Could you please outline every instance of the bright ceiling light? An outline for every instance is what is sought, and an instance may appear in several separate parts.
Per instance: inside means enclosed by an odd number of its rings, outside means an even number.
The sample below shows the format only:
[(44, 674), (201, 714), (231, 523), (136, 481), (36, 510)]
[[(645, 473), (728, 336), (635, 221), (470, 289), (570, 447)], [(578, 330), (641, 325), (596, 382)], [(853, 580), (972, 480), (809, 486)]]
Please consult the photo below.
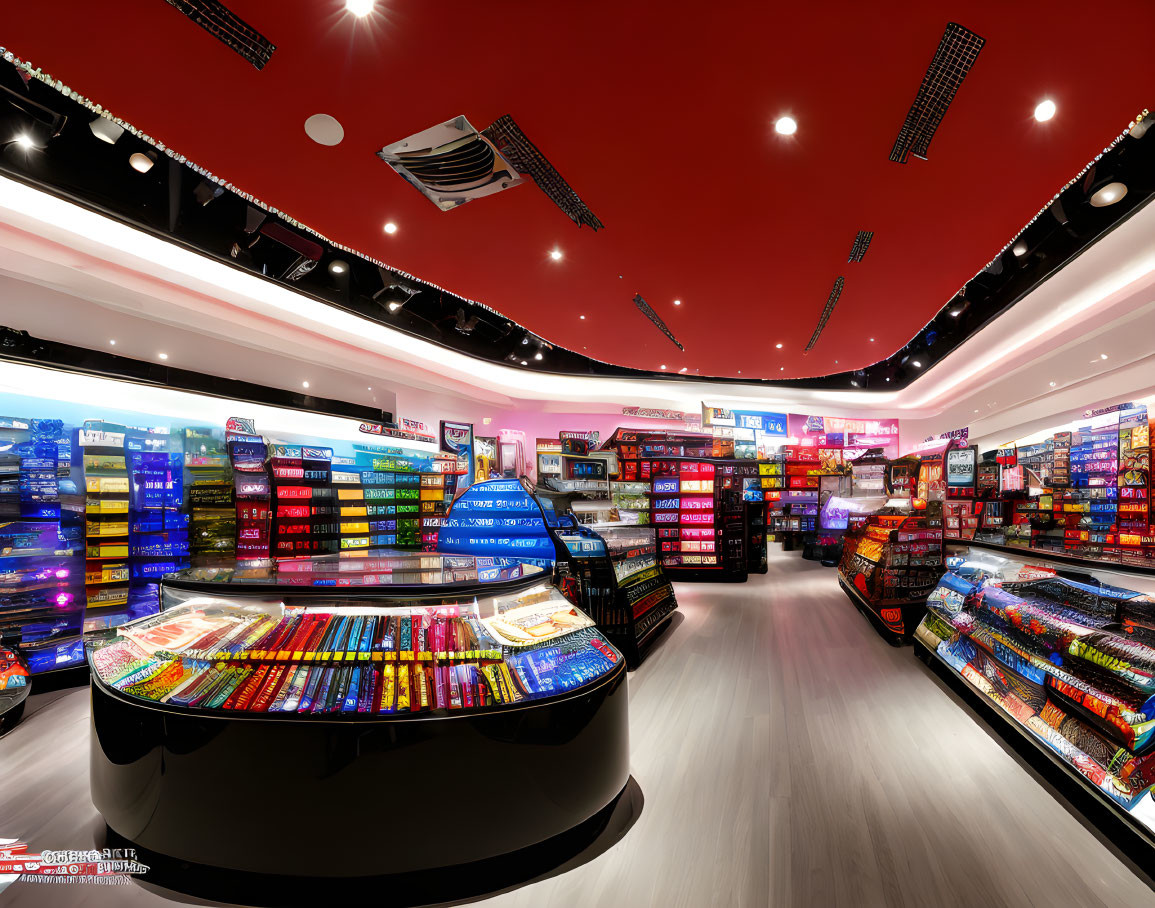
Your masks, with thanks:
[(396, 233), (398, 229), (397, 225), (391, 221), (384, 224), (384, 231), (388, 234), (392, 235)]
[(534, 355), (534, 359), (540, 362), (543, 358), (543, 354), (539, 351)]
[(401, 302), (393, 301), (388, 304), (389, 311), (394, 312), (398, 311), (402, 306)]
[(778, 119), (774, 125), (775, 131), (780, 135), (789, 136), (795, 134), (797, 127), (796, 121), (792, 117), (784, 116)]
[(109, 343), (111, 346), (115, 346), (116, 344), (116, 340), (114, 339), (110, 339)]
[(309, 381), (303, 381), (302, 383), (302, 387), (306, 389), (307, 389), (311, 386), (310, 385)]
[(1054, 387), (1056, 384), (1055, 380), (1048, 383), (1050, 387)]
[(114, 144), (121, 136), (124, 132), (124, 127), (117, 124), (107, 117), (101, 116), (97, 116), (89, 123), (89, 127), (94, 136), (109, 144)]
[(146, 153), (137, 152), (130, 155), (129, 160), (130, 166), (135, 170), (141, 173), (146, 173), (153, 167), (155, 160)]
[[(960, 314), (961, 310), (959, 309), (955, 309), (950, 311), (950, 315), (957, 318)], [(873, 341), (873, 338), (870, 339)]]
[(1012, 252), (1016, 257), (1020, 257), (1026, 254), (1028, 250), (1026, 243), (1020, 240), (1012, 248)]
[(563, 255), (562, 251), (555, 247), (549, 254), (551, 259), (555, 261), (559, 261), (562, 259)]
[(776, 349), (782, 349), (783, 345), (782, 343), (778, 343), (774, 346), (776, 346)]
[(579, 316), (580, 320), (585, 320), (586, 318), (586, 316), (585, 315), (581, 315)]
[(667, 368), (665, 364), (662, 364), (660, 367), (661, 370), (666, 370), (666, 368)]
[(1053, 118), (1057, 109), (1053, 101), (1046, 99), (1039, 103), (1034, 110), (1034, 118), (1039, 122), (1044, 122)]
[(872, 337), (868, 339), (870, 342), (874, 342), (876, 338)]
[(159, 352), (157, 357), (161, 360), (167, 360), (168, 358), (168, 354), (163, 352)]
[(329, 266), (330, 273), (337, 275), (345, 273), (348, 269), (346, 264), (342, 261), (338, 260), (333, 262)]
[(675, 299), (672, 303), (676, 306), (680, 306), (681, 304), (681, 300), (679, 299)]
[(784, 371), (784, 367), (780, 367), (780, 371)]
[(35, 141), (28, 135), (24, 133), (21, 133), (16, 136), (13, 141), (21, 148), (25, 150), (30, 150), (36, 147)]
[(526, 360), (521, 360), (520, 363), (523, 366), (527, 366), (528, 364)]
[(368, 385), (367, 390), (372, 391), (372, 387)]
[(1090, 203), (1093, 207), (1105, 207), (1114, 204), (1123, 198), (1127, 193), (1127, 186), (1121, 182), (1111, 182), (1102, 187), (1091, 196)]
[(1106, 354), (1100, 354), (1100, 359), (1102, 360), (1106, 360), (1108, 359), (1108, 355)]
[(373, 12), (375, 4), (374, 0), (346, 0), (345, 8), (359, 18), (365, 17)]
[(921, 362), (917, 360), (913, 360), (912, 365), (917, 368), (921, 368)]
[(679, 371), (680, 373), (684, 373), (687, 371), (687, 367), (682, 367)]

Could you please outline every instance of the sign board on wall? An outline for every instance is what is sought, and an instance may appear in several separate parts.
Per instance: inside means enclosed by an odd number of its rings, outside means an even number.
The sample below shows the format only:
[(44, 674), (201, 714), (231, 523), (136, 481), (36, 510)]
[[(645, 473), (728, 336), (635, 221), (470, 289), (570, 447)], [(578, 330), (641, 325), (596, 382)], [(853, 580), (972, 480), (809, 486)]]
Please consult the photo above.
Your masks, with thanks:
[(475, 479), (475, 465), (473, 455), (473, 424), (451, 422), (443, 420), (440, 423), (440, 443), (441, 449), (456, 456), (458, 463), (458, 468), (466, 470), (464, 481), (459, 484), (463, 487), (473, 486)]
[(971, 447), (961, 449), (953, 449), (947, 452), (946, 456), (947, 486), (953, 488), (974, 487), (976, 476), (977, 452)]

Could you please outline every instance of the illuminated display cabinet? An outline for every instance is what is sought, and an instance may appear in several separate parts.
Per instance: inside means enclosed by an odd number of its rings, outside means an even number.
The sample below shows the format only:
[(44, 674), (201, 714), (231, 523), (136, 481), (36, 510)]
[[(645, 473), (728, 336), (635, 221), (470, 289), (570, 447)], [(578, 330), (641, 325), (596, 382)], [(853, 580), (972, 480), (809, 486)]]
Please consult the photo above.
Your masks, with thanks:
[[(512, 558), (374, 550), (223, 569), (194, 569), (164, 578), (159, 614), (130, 623), (92, 648), (92, 800), (114, 833), (147, 853), (219, 869), (275, 875), (377, 876), (461, 865), (519, 851), (576, 829), (617, 801), (629, 777), (626, 663), (619, 651), (555, 585), (551, 568)], [(323, 862), (299, 865), (301, 835), (341, 829), (342, 846)], [(219, 811), (204, 811), (205, 801), (224, 793), (245, 798), (245, 822), (222, 822)], [(484, 834), (459, 834), (466, 814), (495, 808)]]

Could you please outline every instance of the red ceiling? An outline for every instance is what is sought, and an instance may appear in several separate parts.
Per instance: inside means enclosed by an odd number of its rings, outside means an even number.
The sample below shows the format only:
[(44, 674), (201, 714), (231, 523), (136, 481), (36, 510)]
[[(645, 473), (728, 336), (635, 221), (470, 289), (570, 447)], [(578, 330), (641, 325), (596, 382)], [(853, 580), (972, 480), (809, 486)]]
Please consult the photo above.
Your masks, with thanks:
[[(954, 14), (987, 42), (932, 143), (928, 161), (889, 162), (890, 148), (949, 18), (936, 3), (775, 4), (762, 1), (708, 7), (686, 2), (477, 3), (470, 0), (379, 0), (372, 19), (356, 20), (339, 0), (225, 0), (278, 47), (270, 63), (260, 72), (163, 1), (7, 3), (0, 43), (208, 169), (336, 240), (502, 312), (549, 340), (614, 364), (713, 375), (783, 378), (817, 375), (874, 363), (902, 345), (1152, 98), (1155, 58), (1127, 43), (1155, 27), (1155, 6), (1146, 0), (1112, 3), (1109, 23), (1091, 16), (1086, 2), (1014, 3), (972, 0)], [(532, 183), (443, 213), (374, 156), (379, 148), (461, 113), (480, 129), (508, 112), (603, 221), (605, 230), (578, 229)], [(335, 116), (346, 129), (342, 145), (322, 148), (304, 135), (303, 120), (319, 111)], [(815, 350), (802, 354), (837, 275), (847, 287)], [(646, 321), (630, 301), (640, 291), (686, 347), (684, 355)], [(876, 232), (864, 263), (846, 264), (852, 240), (860, 228)], [(793, 139), (776, 136), (771, 123), (787, 112), (800, 124)], [(1032, 110), (1045, 97), (1059, 106), (1053, 121), (1037, 124)], [(381, 230), (388, 219), (400, 226), (392, 237)], [(547, 257), (555, 246), (565, 251), (561, 263)]]

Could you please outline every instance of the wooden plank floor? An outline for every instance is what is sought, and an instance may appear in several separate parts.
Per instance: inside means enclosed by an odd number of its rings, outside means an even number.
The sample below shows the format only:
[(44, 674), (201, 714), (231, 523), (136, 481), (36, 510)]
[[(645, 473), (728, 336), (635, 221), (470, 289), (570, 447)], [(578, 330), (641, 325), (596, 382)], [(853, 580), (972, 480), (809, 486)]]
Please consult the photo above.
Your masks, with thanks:
[[(1155, 894), (937, 682), (911, 652), (887, 645), (838, 589), (834, 571), (775, 550), (768, 574), (743, 585), (679, 585), (682, 613), (643, 666), (630, 677), (632, 770), (645, 802), (633, 827), (609, 849), (594, 849), (572, 868), (485, 901), (495, 906), (870, 906), (1155, 906)], [(0, 836), (23, 836), (39, 848), (91, 847), (98, 821), (87, 795), (87, 692), (39, 695), (23, 725), (0, 741)], [(164, 896), (143, 888), (41, 887), (18, 883), (0, 897), (0, 906), (130, 906), (163, 904)]]

